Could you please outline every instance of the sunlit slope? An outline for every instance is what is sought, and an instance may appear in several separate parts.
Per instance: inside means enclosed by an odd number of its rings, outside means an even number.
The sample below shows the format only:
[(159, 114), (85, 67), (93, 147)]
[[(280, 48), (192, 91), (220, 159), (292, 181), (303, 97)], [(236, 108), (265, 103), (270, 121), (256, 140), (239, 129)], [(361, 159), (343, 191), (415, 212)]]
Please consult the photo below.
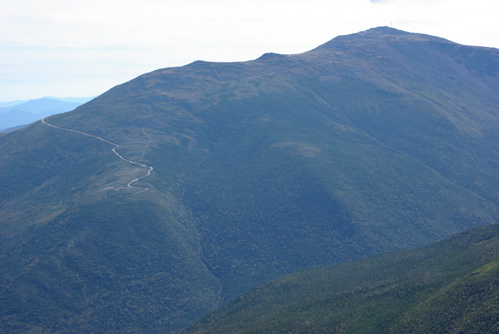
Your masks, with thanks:
[(495, 224), (463, 233), (441, 242), (416, 250), (395, 252), (357, 262), (305, 270), (265, 284), (221, 308), (191, 328), (187, 333), (390, 333), (496, 333), (499, 329), (499, 294), (497, 289), (499, 282), (499, 226)]
[[(83, 329), (96, 332), (175, 331), (223, 303), (268, 280), (307, 267), (349, 261), (395, 249), (424, 245), (461, 231), (498, 221), (498, 91), (499, 52), (495, 49), (463, 46), (431, 36), (411, 34), (388, 28), (378, 28), (361, 33), (339, 37), (311, 51), (297, 55), (267, 54), (256, 60), (238, 63), (195, 62), (186, 66), (155, 71), (118, 86), (72, 112), (57, 115), (0, 138), (1, 234), (2, 327), (9, 328), (41, 328), (52, 332)], [(102, 317), (93, 316), (105, 308)]]

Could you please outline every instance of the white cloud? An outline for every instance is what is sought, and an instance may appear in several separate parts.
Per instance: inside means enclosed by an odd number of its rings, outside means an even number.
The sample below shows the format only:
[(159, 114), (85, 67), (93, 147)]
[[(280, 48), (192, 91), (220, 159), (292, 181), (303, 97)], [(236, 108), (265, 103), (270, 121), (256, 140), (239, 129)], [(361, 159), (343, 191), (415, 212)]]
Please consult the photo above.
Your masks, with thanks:
[(0, 72), (0, 100), (34, 98), (46, 95), (96, 95), (113, 86), (148, 71), (163, 67), (182, 65), (198, 59), (217, 61), (232, 61), (254, 59), (266, 52), (295, 53), (307, 51), (338, 35), (353, 33), (376, 26), (392, 24), (395, 28), (441, 36), (461, 43), (499, 47), (497, 15), (499, 11), (497, 1), (476, 0), (472, 3), (460, 0), (390, 0), (386, 1), (362, 0), (264, 0), (242, 1), (214, 0), (44, 0), (3, 1), (0, 5)]

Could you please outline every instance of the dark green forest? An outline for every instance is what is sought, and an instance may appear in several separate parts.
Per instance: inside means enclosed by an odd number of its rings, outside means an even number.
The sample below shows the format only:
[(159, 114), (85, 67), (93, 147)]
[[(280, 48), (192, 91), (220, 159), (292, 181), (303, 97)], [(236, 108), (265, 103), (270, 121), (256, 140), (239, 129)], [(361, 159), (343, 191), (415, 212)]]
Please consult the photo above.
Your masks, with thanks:
[(483, 333), (498, 333), (499, 326), (499, 224), (494, 224), (457, 235), (451, 238), (420, 249), (398, 251), (355, 262), (304, 270), (267, 283), (236, 299), (204, 319), (184, 333)]

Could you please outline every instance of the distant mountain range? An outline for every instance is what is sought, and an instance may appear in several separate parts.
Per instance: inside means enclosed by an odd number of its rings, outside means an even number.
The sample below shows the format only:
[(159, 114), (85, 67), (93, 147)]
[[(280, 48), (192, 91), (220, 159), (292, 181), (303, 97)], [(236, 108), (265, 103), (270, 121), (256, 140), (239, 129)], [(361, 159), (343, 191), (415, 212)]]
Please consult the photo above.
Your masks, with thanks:
[(176, 333), (210, 312), (263, 283), (303, 269), (358, 260), (394, 250), (421, 247), (463, 231), (499, 222), (499, 49), (461, 45), (436, 37), (382, 27), (336, 38), (306, 53), (291, 55), (268, 53), (253, 61), (230, 63), (195, 62), (182, 67), (160, 69), (118, 86), (70, 112), (55, 115), (0, 137), (0, 332), (95, 333)]
[(62, 98), (46, 97), (38, 99), (22, 101), (0, 102), (0, 131), (5, 131), (7, 132), (29, 124), (38, 120), (41, 118), (63, 112), (71, 111), (82, 104), (92, 99), (93, 98)]

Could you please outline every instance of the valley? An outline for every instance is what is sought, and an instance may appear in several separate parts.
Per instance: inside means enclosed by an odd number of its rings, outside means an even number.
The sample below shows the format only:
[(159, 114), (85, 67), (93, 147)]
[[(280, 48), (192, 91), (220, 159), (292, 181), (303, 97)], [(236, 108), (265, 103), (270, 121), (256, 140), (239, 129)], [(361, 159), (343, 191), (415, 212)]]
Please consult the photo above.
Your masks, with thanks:
[(264, 284), (224, 306), (183, 333), (389, 333), (495, 333), (499, 328), (497, 304), (499, 300), (497, 289), (499, 264), (498, 223), (459, 234), (453, 237), (420, 249), (399, 251), (351, 263), (309, 269), (292, 274)]

